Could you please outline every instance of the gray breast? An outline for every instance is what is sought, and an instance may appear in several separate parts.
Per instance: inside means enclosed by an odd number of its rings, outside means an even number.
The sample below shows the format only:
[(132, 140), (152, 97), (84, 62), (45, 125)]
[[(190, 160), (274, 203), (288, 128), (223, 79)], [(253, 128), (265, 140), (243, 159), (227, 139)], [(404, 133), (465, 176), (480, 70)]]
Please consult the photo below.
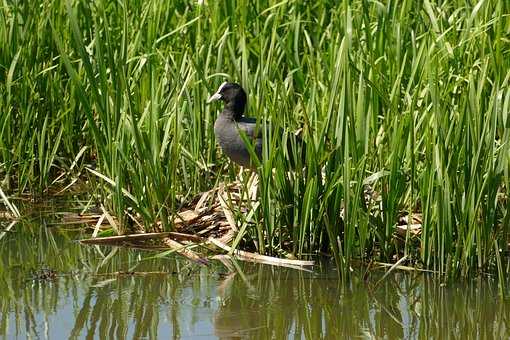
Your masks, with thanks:
[[(255, 168), (255, 163), (251, 161), (250, 154), (244, 142), (239, 133), (239, 128), (236, 122), (228, 118), (224, 118), (220, 115), (217, 119), (214, 126), (214, 130), (216, 138), (222, 150), (231, 160), (240, 165), (246, 167), (251, 168)], [(260, 160), (262, 144), (260, 139), (256, 139), (254, 142), (255, 151)], [(254, 137), (247, 135), (249, 139)]]

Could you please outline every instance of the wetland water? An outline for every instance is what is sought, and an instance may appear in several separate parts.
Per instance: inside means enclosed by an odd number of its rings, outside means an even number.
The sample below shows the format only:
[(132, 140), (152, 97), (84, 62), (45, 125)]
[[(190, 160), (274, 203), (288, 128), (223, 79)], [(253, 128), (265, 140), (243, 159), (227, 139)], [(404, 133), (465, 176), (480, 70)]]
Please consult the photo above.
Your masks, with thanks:
[(19, 223), (0, 240), (0, 339), (55, 339), (82, 338), (111, 339), (115, 338), (186, 339), (277, 339), (404, 338), (507, 339), (510, 335), (510, 301), (499, 297), (497, 283), (486, 279), (477, 279), (462, 284), (444, 285), (431, 275), (400, 273), (391, 274), (371, 292), (382, 273), (372, 273), (367, 282), (357, 275), (348, 283), (339, 285), (334, 271), (323, 266), (311, 273), (282, 268), (231, 261), (227, 266), (218, 262), (207, 267), (194, 264), (173, 256), (155, 257), (156, 253), (115, 248), (80, 245), (75, 239), (80, 239), (80, 233), (65, 231), (64, 227), (49, 223), (45, 217), (38, 217), (29, 222)]

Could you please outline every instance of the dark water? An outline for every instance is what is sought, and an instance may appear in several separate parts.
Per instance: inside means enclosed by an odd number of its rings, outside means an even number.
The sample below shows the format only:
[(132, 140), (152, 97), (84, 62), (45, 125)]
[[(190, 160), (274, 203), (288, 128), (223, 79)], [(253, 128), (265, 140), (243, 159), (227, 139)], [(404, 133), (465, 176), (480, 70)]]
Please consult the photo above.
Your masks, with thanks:
[(355, 274), (348, 284), (339, 284), (334, 271), (323, 266), (312, 273), (240, 262), (214, 263), (206, 268), (171, 256), (155, 258), (156, 254), (116, 248), (83, 246), (73, 240), (80, 237), (78, 233), (65, 231), (59, 226), (47, 226), (45, 218), (17, 225), (0, 240), (0, 338), (71, 339), (175, 338), (200, 339), (332, 339), (355, 338), (392, 339), (444, 338), (465, 339), (508, 339), (510, 335), (510, 301), (499, 297), (497, 283), (485, 278), (446, 286), (431, 275), (399, 273), (390, 275), (373, 290), (381, 275), (373, 272), (368, 283)]

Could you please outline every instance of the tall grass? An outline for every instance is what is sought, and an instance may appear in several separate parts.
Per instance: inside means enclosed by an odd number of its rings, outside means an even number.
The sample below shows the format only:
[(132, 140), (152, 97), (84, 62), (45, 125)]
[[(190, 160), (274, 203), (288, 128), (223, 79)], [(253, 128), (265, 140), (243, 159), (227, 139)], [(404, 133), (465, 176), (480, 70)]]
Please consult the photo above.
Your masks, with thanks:
[[(275, 129), (284, 128), (284, 134), (267, 133), (264, 146), (264, 160), (259, 170), (259, 204), (255, 209), (256, 226), (246, 229), (245, 238), (262, 253), (304, 255), (321, 251), (331, 252), (345, 274), (351, 259), (390, 261), (404, 255), (415, 264), (457, 277), (488, 270), (509, 273), (508, 250), (509, 231), (510, 109), (510, 5), (503, 0), (472, 2), (358, 1), (302, 3), (295, 1), (233, 1), (215, 2), (143, 1), (94, 1), (44, 1), (37, 7), (24, 2), (3, 1), (0, 12), (0, 155), (2, 185), (21, 191), (43, 192), (59, 181), (87, 175), (93, 186), (98, 186), (101, 200), (122, 219), (126, 207), (133, 207), (143, 218), (148, 231), (160, 220), (170, 230), (169, 217), (191, 196), (235, 176), (234, 168), (216, 148), (212, 127), (219, 107), (205, 105), (205, 99), (225, 79), (240, 82), (250, 95), (248, 113)], [(409, 234), (403, 247), (393, 236), (398, 219), (405, 213), (422, 213), (422, 233), (417, 244)], [(305, 161), (284, 151), (288, 142), (307, 149)], [(370, 190), (377, 194), (376, 203), (367, 203), (365, 196)], [(302, 162), (304, 171), (291, 171), (293, 162)], [(292, 132), (302, 127), (302, 145)]]

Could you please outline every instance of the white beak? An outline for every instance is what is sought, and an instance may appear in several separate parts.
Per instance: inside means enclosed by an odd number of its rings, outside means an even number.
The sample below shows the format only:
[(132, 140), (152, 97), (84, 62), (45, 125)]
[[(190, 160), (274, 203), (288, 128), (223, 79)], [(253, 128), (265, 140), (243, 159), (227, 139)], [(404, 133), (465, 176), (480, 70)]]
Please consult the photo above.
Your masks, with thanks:
[(214, 94), (208, 98), (207, 103), (210, 103), (214, 101), (218, 100), (222, 98), (221, 94), (217, 93)]
[(222, 99), (222, 97), (221, 92), (223, 88), (227, 83), (228, 82), (223, 82), (218, 89), (217, 92), (210, 97), (209, 98), (207, 101), (207, 103), (212, 103), (210, 102), (218, 100)]

